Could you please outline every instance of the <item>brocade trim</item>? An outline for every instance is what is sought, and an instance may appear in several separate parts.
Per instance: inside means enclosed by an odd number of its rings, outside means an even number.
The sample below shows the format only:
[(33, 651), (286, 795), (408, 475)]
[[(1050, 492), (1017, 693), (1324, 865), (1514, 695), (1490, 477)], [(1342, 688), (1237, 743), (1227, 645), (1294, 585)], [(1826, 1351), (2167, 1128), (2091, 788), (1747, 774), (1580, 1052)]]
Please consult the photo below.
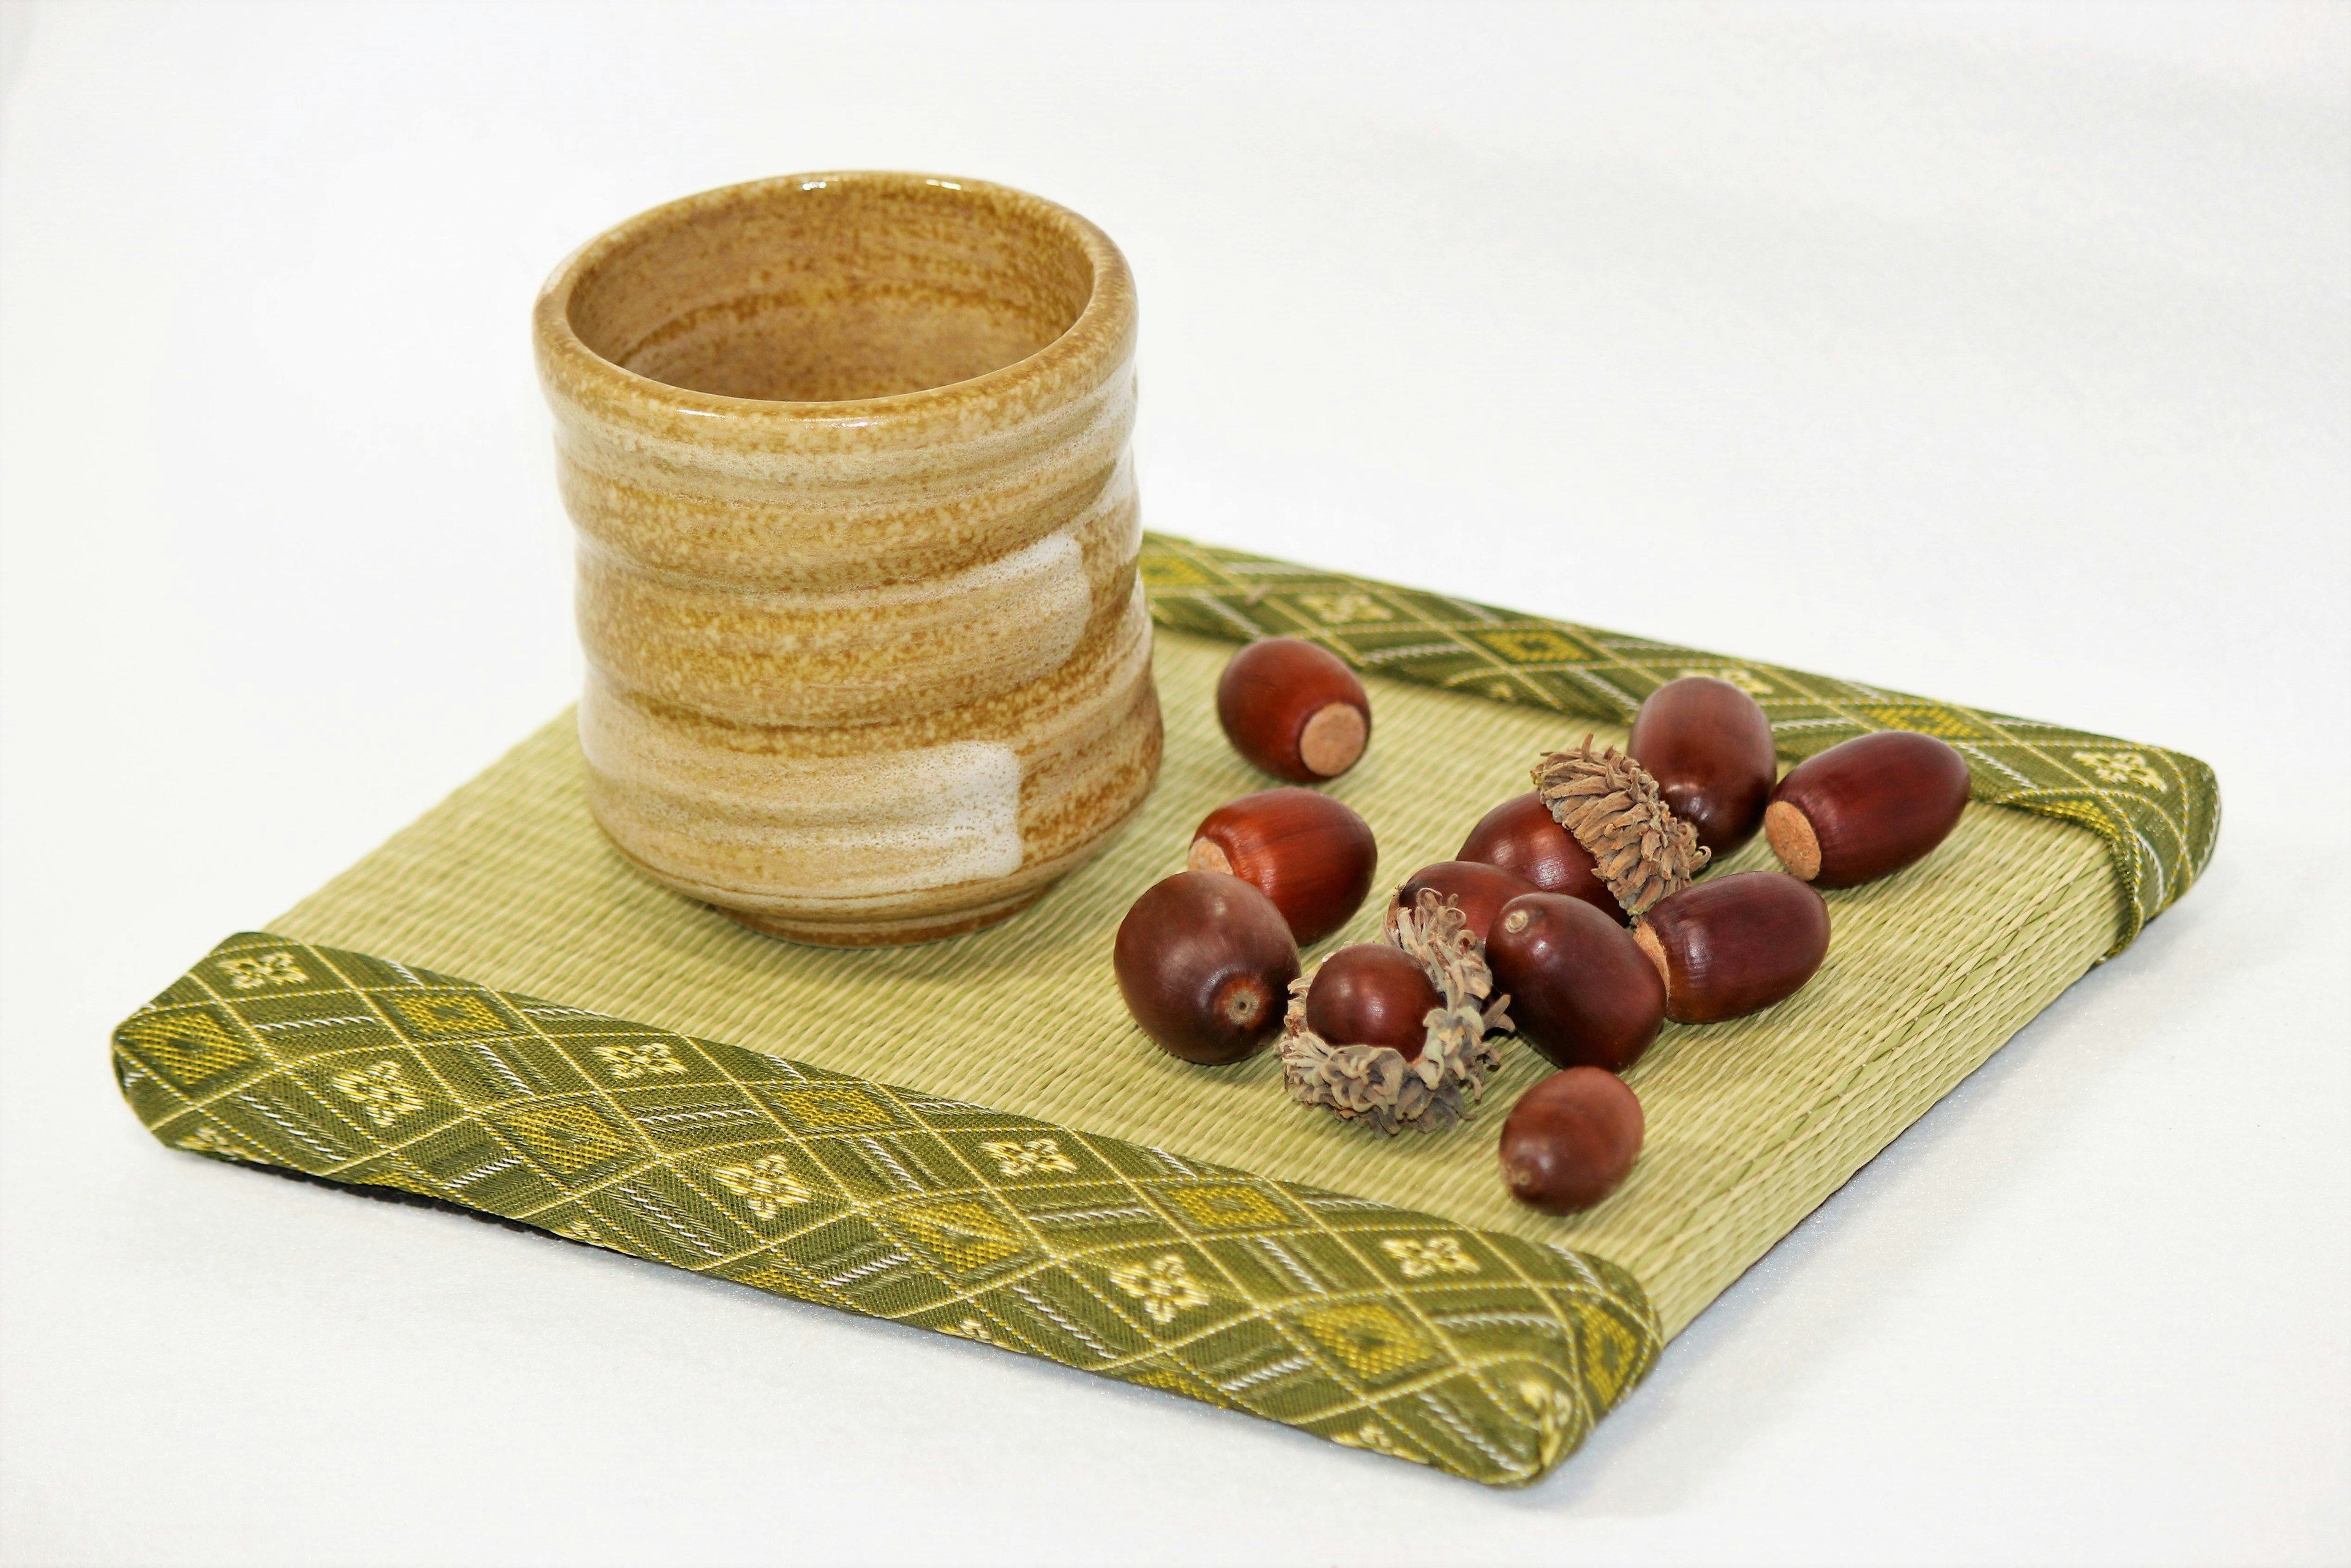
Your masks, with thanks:
[(773, 1293), (922, 1327), (1245, 1412), (1490, 1484), (1523, 1485), (1554, 1467), (1651, 1366), (1663, 1343), (1658, 1321), (1634, 1278), (1607, 1261), (1405, 1210), (537, 999), (346, 951), (249, 933), (230, 938), (113, 1033), (113, 1061), (122, 1093), (153, 1135), (174, 1148), (347, 1184), (386, 1187)]

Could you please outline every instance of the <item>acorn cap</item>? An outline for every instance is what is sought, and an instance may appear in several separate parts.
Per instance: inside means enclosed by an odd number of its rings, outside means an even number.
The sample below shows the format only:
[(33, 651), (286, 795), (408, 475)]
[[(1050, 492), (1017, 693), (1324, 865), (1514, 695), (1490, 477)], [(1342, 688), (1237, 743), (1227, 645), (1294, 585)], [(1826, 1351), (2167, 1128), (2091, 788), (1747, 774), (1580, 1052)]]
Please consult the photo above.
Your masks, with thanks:
[(1593, 856), (1597, 873), (1629, 916), (1639, 916), (1660, 899), (1680, 890), (1710, 861), (1711, 852), (1698, 844), (1695, 827), (1672, 814), (1655, 779), (1634, 758), (1612, 747), (1594, 747), (1590, 735), (1579, 748), (1549, 753), (1531, 771), (1537, 792), (1557, 821)]
[(1406, 1126), (1434, 1131), (1464, 1117), (1481, 1094), (1487, 1075), (1500, 1061), (1487, 1035), (1510, 1030), (1506, 995), (1481, 1007), (1492, 991), (1492, 975), (1455, 901), (1424, 888), (1412, 910), (1396, 910), (1390, 917), (1384, 938), (1419, 961), (1442, 999), (1426, 1017), (1426, 1038), (1420, 1056), (1409, 1061), (1393, 1046), (1330, 1043), (1306, 1025), (1311, 974), (1293, 981), (1280, 1047), (1291, 1096), (1304, 1105), (1325, 1105), (1343, 1120), (1367, 1119), (1391, 1135)]

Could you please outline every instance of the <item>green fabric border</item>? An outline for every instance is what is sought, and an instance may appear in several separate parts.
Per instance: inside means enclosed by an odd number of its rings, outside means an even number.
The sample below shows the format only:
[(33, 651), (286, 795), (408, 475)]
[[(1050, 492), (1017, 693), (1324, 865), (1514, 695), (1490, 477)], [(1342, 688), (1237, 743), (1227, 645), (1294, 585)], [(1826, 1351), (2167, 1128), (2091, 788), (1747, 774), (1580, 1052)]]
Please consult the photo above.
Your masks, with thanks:
[(465, 982), (383, 959), (251, 932), (230, 938), (113, 1033), (113, 1064), (125, 1099), (156, 1138), (181, 1150), (445, 1201), (568, 1238), (804, 1301), (924, 1327), (1245, 1412), (1492, 1485), (1523, 1485), (1552, 1469), (1652, 1365), (1664, 1342), (1656, 1315), (1632, 1276), (1605, 1260), (1405, 1210)]
[(1686, 674), (1713, 674), (1749, 690), (1766, 712), (1782, 756), (1798, 760), (1860, 734), (1886, 729), (1919, 730), (1949, 740), (1969, 760), (1974, 799), (2087, 826), (2108, 845), (2125, 916), (2111, 956), (2133, 942), (2145, 924), (2183, 895), (2211, 858), (2220, 825), (2220, 795), (2212, 768), (2185, 753), (1750, 661), (1732, 658), (1146, 532), (1140, 562), (1154, 617), (1164, 625), (1231, 640), (1281, 634), (1313, 640), (1364, 672), (1627, 725), (1648, 693)]

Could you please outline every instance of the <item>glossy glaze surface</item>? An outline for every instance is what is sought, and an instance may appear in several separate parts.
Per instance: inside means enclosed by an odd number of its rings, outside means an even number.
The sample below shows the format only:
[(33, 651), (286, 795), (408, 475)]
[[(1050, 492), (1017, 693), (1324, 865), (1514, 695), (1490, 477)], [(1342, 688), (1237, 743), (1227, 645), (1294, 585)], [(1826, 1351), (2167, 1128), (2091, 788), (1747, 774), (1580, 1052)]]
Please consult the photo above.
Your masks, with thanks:
[(580, 722), (595, 818), (631, 861), (670, 885), (772, 934), (831, 945), (889, 945), (951, 935), (1013, 914), (1098, 850), (1143, 801), (1157, 771), (1161, 734), (1137, 557), (1141, 527), (1127, 446), (1134, 408), (1135, 297), (1123, 256), (1100, 229), (1050, 202), (981, 183), (893, 172), (789, 176), (705, 193), (644, 213), (591, 241), (561, 267), (538, 299), (533, 331), (541, 382), (555, 414), (559, 479), (579, 537), (578, 622), (590, 668)]

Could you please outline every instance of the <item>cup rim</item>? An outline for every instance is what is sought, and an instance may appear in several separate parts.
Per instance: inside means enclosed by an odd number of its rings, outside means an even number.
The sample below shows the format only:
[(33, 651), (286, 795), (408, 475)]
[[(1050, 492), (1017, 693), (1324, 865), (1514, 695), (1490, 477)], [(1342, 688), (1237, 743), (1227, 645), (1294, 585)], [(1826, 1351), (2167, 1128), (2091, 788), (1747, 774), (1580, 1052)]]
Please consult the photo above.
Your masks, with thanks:
[[(789, 174), (713, 188), (648, 208), (593, 236), (562, 261), (541, 287), (533, 310), (534, 347), (548, 393), (638, 423), (707, 441), (723, 423), (747, 436), (856, 433), (864, 441), (958, 424), (1008, 402), (1056, 404), (1096, 386), (1131, 356), (1135, 329), (1134, 288), (1126, 259), (1105, 232), (1071, 209), (1015, 188), (977, 179), (897, 171), (834, 171)], [(674, 385), (630, 370), (592, 350), (571, 327), (569, 312), (573, 292), (593, 267), (649, 233), (709, 210), (824, 186), (852, 183), (903, 189), (923, 187), (949, 190), (1019, 208), (1067, 234), (1085, 252), (1093, 268), (1093, 287), (1076, 319), (1054, 339), (1019, 361), (956, 382), (867, 399), (798, 402), (744, 398)]]

